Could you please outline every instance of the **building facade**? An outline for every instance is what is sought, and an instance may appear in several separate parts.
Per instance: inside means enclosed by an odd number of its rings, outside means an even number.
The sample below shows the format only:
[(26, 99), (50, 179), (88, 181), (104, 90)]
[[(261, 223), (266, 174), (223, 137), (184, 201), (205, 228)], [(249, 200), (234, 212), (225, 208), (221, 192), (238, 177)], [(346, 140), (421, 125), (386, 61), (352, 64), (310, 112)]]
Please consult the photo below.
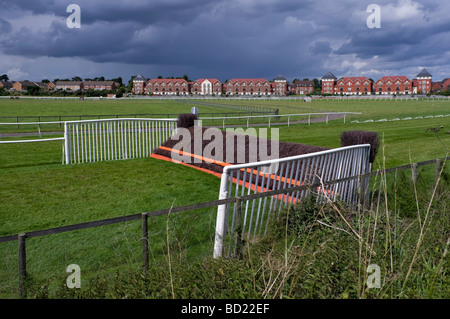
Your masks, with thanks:
[(199, 79), (191, 83), (191, 93), (193, 94), (204, 95), (221, 95), (223, 92), (223, 83), (217, 79)]
[(427, 94), (431, 92), (432, 88), (432, 75), (425, 69), (424, 69), (415, 77), (417, 78), (413, 80), (414, 87), (413, 88), (413, 93), (418, 94)]
[(273, 80), (272, 85), (272, 94), (276, 96), (283, 96), (287, 94), (288, 90), (288, 85), (287, 80), (284, 76), (280, 75), (279, 75)]
[(446, 92), (450, 91), (450, 78), (447, 78), (439, 82), (433, 82), (432, 85), (432, 91), (436, 93)]
[(314, 81), (298, 80), (294, 80), (290, 86), (290, 91), (292, 94), (301, 95), (305, 95), (313, 92), (314, 90)]
[(0, 88), (5, 88), (3, 89), (9, 90), (13, 88), (13, 83), (9, 81), (0, 81)]
[(140, 95), (145, 94), (146, 88), (147, 79), (143, 77), (143, 76), (139, 74), (133, 80), (133, 84), (132, 93), (135, 94)]
[(413, 83), (410, 79), (405, 76), (384, 76), (374, 83), (373, 88), (375, 94), (381, 94), (385, 95), (394, 94), (411, 94), (413, 91)]
[(116, 86), (114, 81), (85, 81), (83, 85), (85, 90), (115, 90)]
[(23, 92), (27, 90), (28, 87), (38, 87), (42, 89), (49, 90), (51, 90), (55, 88), (55, 84), (51, 82), (46, 83), (42, 82), (26, 81), (16, 81), (18, 82), (14, 82), (12, 87), (14, 90)]
[(189, 82), (184, 79), (152, 79), (147, 82), (146, 89), (145, 89), (147, 94), (160, 95), (189, 95), (190, 89)]
[(343, 77), (337, 81), (335, 88), (335, 94), (354, 95), (368, 95), (372, 93), (372, 81), (366, 77)]
[(81, 81), (57, 81), (56, 84), (56, 90), (60, 90), (69, 91), (75, 92), (75, 91), (83, 89), (83, 82)]
[(231, 79), (225, 83), (225, 89), (227, 94), (232, 95), (267, 95), (267, 96), (271, 95), (272, 88), (270, 83), (265, 79), (260, 78), (256, 79)]
[(327, 73), (327, 74), (322, 77), (322, 94), (335, 94), (335, 89), (337, 81), (337, 77), (335, 76), (330, 72)]

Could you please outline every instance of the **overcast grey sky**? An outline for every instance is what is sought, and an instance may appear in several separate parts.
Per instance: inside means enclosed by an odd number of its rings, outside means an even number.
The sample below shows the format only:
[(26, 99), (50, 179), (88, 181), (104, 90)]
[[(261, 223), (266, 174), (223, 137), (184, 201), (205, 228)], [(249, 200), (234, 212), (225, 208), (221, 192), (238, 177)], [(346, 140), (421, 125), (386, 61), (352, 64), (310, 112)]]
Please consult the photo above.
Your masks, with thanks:
[[(450, 1), (444, 0), (225, 0), (24, 0), (0, 0), (0, 74), (8, 74), (11, 80), (33, 80), (80, 77), (84, 78), (102, 76), (112, 78), (120, 76), (127, 82), (132, 75), (141, 74), (149, 78), (187, 75), (192, 79), (210, 77), (224, 81), (231, 78), (264, 78), (271, 80), (281, 73), (290, 80), (297, 78), (320, 78), (329, 71), (338, 76), (367, 76), (376, 79), (384, 75), (405, 75), (413, 79), (423, 67), (428, 69), (436, 81), (450, 76)], [(367, 27), (367, 18), (371, 15), (366, 11), (369, 4), (377, 4), (381, 9), (381, 28)], [(81, 9), (81, 28), (67, 28), (67, 18), (72, 14), (67, 12), (69, 4), (77, 4)]]

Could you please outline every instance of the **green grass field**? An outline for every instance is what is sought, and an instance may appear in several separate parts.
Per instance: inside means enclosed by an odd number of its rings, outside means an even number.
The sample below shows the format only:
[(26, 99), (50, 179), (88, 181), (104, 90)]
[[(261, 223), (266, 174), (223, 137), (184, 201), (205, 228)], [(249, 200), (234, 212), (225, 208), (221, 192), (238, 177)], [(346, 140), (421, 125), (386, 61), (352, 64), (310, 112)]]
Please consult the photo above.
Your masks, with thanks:
[[(219, 181), (217, 177), (179, 165), (150, 158), (68, 166), (62, 165), (62, 144), (58, 141), (30, 144), (0, 145), (0, 236), (149, 211), (218, 199)], [(434, 101), (401, 102), (357, 101), (342, 102), (324, 101), (308, 103), (302, 102), (269, 100), (265, 101), (226, 101), (226, 103), (248, 103), (254, 106), (275, 107), (283, 114), (326, 111), (331, 112), (362, 112), (360, 116), (354, 116), (344, 124), (342, 120), (331, 121), (328, 125), (321, 123), (275, 126), (280, 129), (280, 140), (329, 147), (339, 147), (341, 132), (349, 130), (377, 131), (383, 142), (376, 159), (376, 166), (384, 164), (389, 167), (447, 156), (450, 145), (450, 117), (371, 123), (349, 123), (353, 120), (386, 119), (450, 114), (450, 103)], [(35, 297), (40, 295), (39, 289), (50, 282), (54, 290), (66, 276), (65, 267), (71, 263), (79, 264), (83, 270), (83, 278), (94, 278), (140, 268), (140, 221), (121, 224), (27, 240), (27, 252), (28, 268)], [(178, 260), (182, 265), (188, 262), (198, 266), (196, 261), (211, 257), (215, 223), (215, 209), (205, 209), (172, 216), (152, 219), (149, 223), (151, 242), (151, 259), (156, 267), (161, 263), (167, 265), (168, 250), (173, 256), (174, 268)], [(12, 116), (158, 113), (162, 111), (173, 113), (190, 111), (191, 104), (174, 104), (168, 101), (86, 101), (0, 100), (0, 116)], [(16, 297), (17, 285), (17, 242), (0, 244), (0, 297)], [(436, 270), (443, 251), (442, 240), (447, 240), (443, 234), (437, 240), (440, 250), (435, 253), (436, 262), (429, 267)], [(224, 108), (201, 105), (200, 112), (224, 112)], [(426, 129), (444, 127), (439, 133), (443, 145), (435, 135)], [(424, 176), (434, 178), (434, 172), (432, 167), (423, 172)], [(208, 270), (232, 269), (202, 264)], [(320, 246), (326, 234), (317, 234), (318, 240), (313, 242)], [(440, 205), (439, 210), (448, 213), (448, 207)], [(435, 250), (436, 240), (426, 250)], [(0, 135), (1, 141), (19, 138), (5, 137)], [(239, 263), (237, 271), (247, 271)], [(399, 217), (398, 222), (409, 223)], [(413, 247), (414, 238), (407, 245)], [(348, 292), (354, 298), (354, 292)]]

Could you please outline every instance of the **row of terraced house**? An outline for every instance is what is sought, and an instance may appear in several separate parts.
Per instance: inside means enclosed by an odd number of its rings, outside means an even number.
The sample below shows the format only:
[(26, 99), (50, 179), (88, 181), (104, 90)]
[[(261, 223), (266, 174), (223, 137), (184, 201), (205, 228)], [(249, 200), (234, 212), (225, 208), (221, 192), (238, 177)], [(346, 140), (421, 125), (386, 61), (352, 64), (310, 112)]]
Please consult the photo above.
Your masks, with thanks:
[(42, 89), (49, 90), (57, 90), (72, 91), (74, 92), (81, 89), (88, 90), (114, 90), (118, 88), (119, 84), (112, 81), (58, 81), (54, 83), (51, 81), (47, 82), (25, 81), (17, 81), (13, 82), (7, 81), (0, 81), (0, 88), (4, 88), (8, 90), (12, 90), (20, 92), (25, 92), (30, 87), (38, 87)]
[[(319, 81), (297, 80), (289, 83), (285, 77), (279, 75), (271, 81), (263, 78), (238, 78), (229, 80), (224, 83), (214, 78), (207, 78), (190, 81), (183, 79), (146, 79), (142, 74), (133, 78), (133, 84), (132, 93), (139, 95), (220, 95), (224, 94), (233, 95), (280, 96), (291, 94), (302, 95), (313, 93)], [(437, 93), (450, 90), (450, 78), (437, 82), (432, 82), (432, 75), (424, 68), (413, 80), (404, 75), (394, 76), (384, 76), (376, 81), (362, 76), (344, 77), (338, 78), (330, 72), (321, 78), (321, 93), (332, 95), (362, 95), (417, 94), (421, 93), (426, 94), (433, 92)], [(114, 90), (121, 86), (113, 81), (70, 81), (44, 82), (20, 81), (14, 82), (0, 81), (0, 88), (18, 91), (26, 91), (28, 86), (36, 86), (49, 90), (60, 90), (76, 92), (81, 89), (88, 90)]]
[[(206, 95), (218, 95), (222, 94), (235, 95), (262, 95), (266, 96), (273, 95), (277, 96), (290, 94), (305, 95), (313, 92), (315, 88), (314, 81), (298, 80), (288, 83), (285, 77), (280, 75), (271, 81), (261, 78), (232, 79), (223, 83), (217, 79), (200, 79), (191, 82), (184, 79), (147, 79), (139, 74), (133, 81), (133, 94), (169, 95), (187, 95), (191, 94)], [(407, 94), (427, 94), (432, 91), (436, 92), (450, 88), (450, 80), (446, 79), (441, 82), (432, 82), (432, 75), (424, 68), (413, 80), (404, 75), (396, 76), (384, 76), (376, 81), (366, 77), (359, 76), (338, 78), (329, 72), (321, 78), (322, 94), (341, 95), (385, 95), (394, 94), (398, 95)]]
[(427, 94), (433, 91), (437, 88), (436, 83), (442, 84), (442, 82), (432, 83), (432, 75), (424, 68), (413, 80), (403, 75), (395, 76), (384, 76), (375, 81), (366, 77), (343, 77), (339, 79), (330, 72), (322, 77), (322, 94), (343, 95), (368, 95), (372, 94), (385, 95), (394, 94), (398, 95), (409, 94), (419, 94), (417, 93)]
[(189, 81), (185, 79), (147, 79), (140, 74), (133, 79), (133, 86), (132, 93), (137, 94), (168, 95), (219, 95), (223, 94), (236, 95), (258, 95), (262, 96), (279, 95), (284, 95), (291, 93), (304, 95), (314, 91), (314, 81), (304, 81), (296, 80), (289, 84), (286, 78), (281, 75), (278, 76), (271, 81), (263, 78), (258, 78), (232, 79), (222, 83), (219, 79), (211, 78), (198, 79), (194, 81)]

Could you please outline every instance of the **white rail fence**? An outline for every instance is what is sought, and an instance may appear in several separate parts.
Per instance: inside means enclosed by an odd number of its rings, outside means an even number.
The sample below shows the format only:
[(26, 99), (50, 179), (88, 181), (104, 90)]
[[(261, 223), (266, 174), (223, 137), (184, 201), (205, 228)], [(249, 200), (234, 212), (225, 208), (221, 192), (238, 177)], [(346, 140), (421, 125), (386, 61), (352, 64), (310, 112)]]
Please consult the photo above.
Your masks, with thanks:
[[(291, 122), (291, 118), (294, 118), (294, 123), (301, 118), (306, 123), (310, 125), (313, 117), (321, 117), (321, 121), (328, 125), (330, 117), (334, 116), (343, 117), (343, 123), (346, 124), (346, 117), (349, 115), (360, 115), (363, 113), (355, 112), (324, 112), (320, 113), (313, 113), (291, 114), (264, 115), (242, 116), (216, 117), (200, 117), (199, 120), (222, 120), (222, 128), (225, 129), (226, 121), (233, 120), (246, 120), (246, 125), (248, 129), (250, 123), (248, 122), (252, 119), (267, 119), (268, 121), (267, 125), (271, 128), (271, 124), (276, 125), (285, 125), (290, 126)], [(276, 120), (281, 120), (282, 118), (287, 123), (277, 123)], [(273, 120), (270, 119), (275, 119), (275, 123)]]
[[(177, 120), (175, 119), (119, 118), (121, 119), (88, 120), (64, 122), (64, 137), (51, 138), (45, 139), (0, 141), (0, 144), (8, 144), (41, 142), (62, 141), (63, 164), (72, 164), (105, 161), (149, 157), (154, 149), (160, 146), (172, 135), (177, 127)], [(20, 123), (23, 124), (35, 125), (37, 123)]]
[[(311, 185), (319, 181), (327, 182), (370, 172), (369, 156), (370, 152), (370, 144), (366, 144), (340, 148), (309, 154), (285, 158), (245, 164), (234, 165), (225, 167), (221, 179), (219, 199), (224, 199), (259, 193), (271, 190), (277, 190), (304, 185)], [(214, 251), (215, 259), (224, 255), (230, 256), (235, 253), (237, 241), (235, 236), (236, 232), (240, 232), (240, 237), (250, 241), (266, 233), (271, 218), (291, 203), (295, 203), (311, 194), (315, 194), (318, 201), (328, 199), (345, 201), (349, 205), (357, 202), (360, 184), (359, 180), (351, 180), (330, 186), (326, 189), (319, 188), (312, 190), (299, 191), (289, 194), (257, 199), (241, 203), (242, 211), (242, 217), (234, 204), (222, 205), (218, 207)]]
[(65, 163), (68, 164), (94, 162), (149, 157), (154, 148), (158, 147), (164, 143), (174, 132), (177, 126), (177, 120), (173, 119), (138, 119), (130, 118), (126, 119), (94, 120), (65, 122), (64, 128), (65, 150)]

